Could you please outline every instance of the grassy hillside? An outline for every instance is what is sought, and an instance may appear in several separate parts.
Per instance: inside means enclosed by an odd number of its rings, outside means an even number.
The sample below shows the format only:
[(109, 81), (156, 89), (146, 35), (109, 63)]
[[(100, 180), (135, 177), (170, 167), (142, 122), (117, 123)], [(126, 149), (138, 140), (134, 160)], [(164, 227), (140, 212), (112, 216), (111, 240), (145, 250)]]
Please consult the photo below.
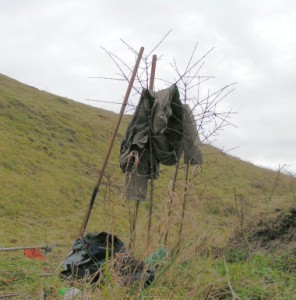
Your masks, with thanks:
[[(163, 244), (165, 234), (169, 227), (169, 237), (167, 245), (168, 260), (156, 273), (157, 278), (153, 286), (143, 291), (124, 288), (112, 282), (102, 290), (94, 290), (92, 298), (111, 298), (140, 297), (170, 299), (232, 299), (234, 291), (242, 299), (292, 299), (295, 291), (295, 261), (291, 255), (295, 241), (295, 225), (293, 213), (289, 229), (270, 240), (285, 237), (268, 249), (255, 240), (256, 228), (264, 229), (279, 226), (282, 215), (289, 216), (289, 209), (295, 207), (295, 179), (272, 171), (261, 168), (224, 154), (211, 146), (203, 146), (204, 162), (203, 170), (195, 170), (191, 167), (186, 196), (187, 200), (183, 219), (184, 179), (185, 166), (181, 165), (175, 192), (170, 199), (169, 191), (175, 168), (161, 168), (161, 176), (155, 183), (154, 205), (152, 224), (152, 241), (147, 246), (146, 239), (149, 205), (148, 201), (141, 204), (137, 224), (135, 254), (141, 258), (146, 257)], [(59, 288), (66, 285), (55, 276), (40, 278), (40, 272), (53, 272), (68, 253), (81, 225), (117, 117), (114, 113), (91, 107), (35, 89), (0, 74), (0, 216), (1, 220), (0, 247), (10, 247), (58, 243), (58, 247), (48, 255), (46, 262), (30, 261), (18, 252), (0, 252), (0, 291), (19, 293), (19, 299), (37, 298), (43, 288), (50, 289), (53, 300)], [(87, 230), (97, 232), (104, 231), (113, 232), (128, 244), (130, 233), (129, 221), (133, 205), (122, 198), (124, 176), (119, 169), (118, 162), (120, 141), (130, 118), (125, 117), (121, 126)], [(177, 243), (181, 244), (178, 252), (174, 251)], [(178, 235), (182, 223), (182, 236)], [(172, 207), (167, 206), (172, 198)], [(286, 251), (280, 245), (286, 245)]]
[[(7, 220), (7, 229), (12, 228), (11, 223), (15, 224), (20, 222), (24, 224), (35, 222), (42, 226), (42, 222), (51, 224), (51, 220), (55, 220), (66, 217), (78, 208), (80, 210), (82, 204), (91, 192), (92, 185), (97, 175), (99, 164), (107, 145), (108, 139), (112, 131), (113, 121), (116, 115), (109, 112), (96, 110), (69, 100), (38, 91), (37, 89), (20, 84), (1, 75), (0, 105), (1, 111), (1, 142), (0, 151), (1, 171), (1, 216)], [(40, 237), (44, 238), (42, 232)]]

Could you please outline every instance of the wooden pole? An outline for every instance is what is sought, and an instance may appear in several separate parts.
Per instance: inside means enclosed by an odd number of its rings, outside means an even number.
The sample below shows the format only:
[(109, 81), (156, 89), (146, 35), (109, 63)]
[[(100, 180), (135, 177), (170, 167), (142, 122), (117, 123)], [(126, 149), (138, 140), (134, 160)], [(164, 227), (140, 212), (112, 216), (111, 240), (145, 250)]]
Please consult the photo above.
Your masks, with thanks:
[(104, 159), (102, 167), (100, 171), (99, 177), (93, 191), (88, 208), (85, 215), (81, 228), (80, 228), (78, 236), (82, 237), (85, 231), (90, 215), (94, 202), (96, 196), (103, 177), (111, 152), (117, 133), (127, 104), (131, 90), (132, 90), (133, 85), (137, 72), (142, 57), (144, 50), (143, 46), (142, 48), (141, 46), (134, 68), (124, 99), (114, 131), (110, 141), (109, 146)]
[(177, 247), (178, 249), (181, 243), (182, 235), (182, 233), (184, 220), (186, 208), (187, 200), (188, 187), (189, 181), (188, 183), (189, 167), (189, 163), (186, 164), (185, 180), (184, 193), (183, 197), (182, 210), (181, 221), (179, 231), (179, 236), (177, 244), (178, 245)]
[(152, 93), (154, 88), (155, 73), (156, 69), (157, 55), (153, 55), (152, 60), (152, 64), (151, 69), (150, 80), (149, 89)]
[[(152, 222), (153, 202), (154, 183), (153, 172), (154, 174), (153, 157), (153, 153), (151, 137), (152, 120), (151, 119), (152, 115), (150, 109), (149, 114), (149, 138), (150, 158), (150, 173), (151, 177), (150, 182), (150, 195), (149, 214), (147, 230), (147, 244), (151, 242), (151, 230)], [(152, 62), (150, 78), (149, 90), (153, 93), (155, 75), (157, 56), (153, 54)]]
[(182, 154), (183, 151), (181, 151), (179, 155), (175, 170), (174, 176), (173, 178), (172, 187), (171, 191), (169, 195), (168, 210), (166, 226), (165, 230), (164, 241), (164, 246), (166, 247), (167, 245), (169, 233), (171, 216), (172, 212), (172, 207), (174, 199), (175, 188), (180, 165), (180, 161)]
[(129, 249), (131, 249), (135, 246), (136, 232), (136, 225), (137, 219), (139, 208), (140, 200), (136, 200), (135, 205), (135, 207), (132, 218), (130, 219), (131, 225), (130, 236), (129, 245)]

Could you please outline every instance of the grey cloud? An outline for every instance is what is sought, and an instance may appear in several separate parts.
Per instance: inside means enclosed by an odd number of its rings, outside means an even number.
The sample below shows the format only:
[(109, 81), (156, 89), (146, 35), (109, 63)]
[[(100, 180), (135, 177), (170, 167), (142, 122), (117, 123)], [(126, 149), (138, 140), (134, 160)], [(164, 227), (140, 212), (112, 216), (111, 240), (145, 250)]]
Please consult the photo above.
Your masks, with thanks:
[[(102, 45), (120, 55), (131, 66), (134, 62), (134, 57), (121, 42), (120, 38), (131, 44), (136, 50), (145, 45), (146, 55), (169, 30), (174, 30), (156, 51), (158, 55), (165, 54), (157, 66), (157, 76), (174, 81), (175, 76), (170, 65), (174, 57), (181, 67), (185, 66), (195, 43), (199, 41), (197, 55), (201, 56), (214, 46), (214, 51), (205, 59), (206, 63), (202, 71), (202, 75), (213, 75), (217, 77), (204, 85), (204, 89), (216, 90), (229, 83), (239, 81), (235, 92), (225, 99), (221, 110), (233, 108), (237, 113), (231, 120), (238, 127), (225, 127), (214, 144), (222, 148), (228, 149), (240, 146), (231, 153), (244, 159), (274, 168), (281, 163), (290, 163), (296, 173), (296, 168), (293, 152), (296, 146), (296, 134), (294, 130), (295, 93), (296, 89), (295, 80), (296, 38), (294, 31), (296, 24), (296, 2), (289, 0), (249, 1), (245, 0), (195, 1), (159, 1), (153, 0), (148, 2), (128, 1), (62, 0), (43, 1), (31, 0), (26, 1), (16, 0), (6, 1), (0, 0), (0, 30), (1, 36), (0, 59), (0, 72), (41, 89), (80, 101), (88, 98), (114, 101), (121, 101), (125, 88), (125, 83), (108, 82), (89, 78), (98, 75), (114, 76), (118, 71), (112, 62), (100, 47)], [(92, 102), (86, 103), (117, 111), (119, 106)], [(157, 81), (157, 88), (162, 88), (161, 83)]]

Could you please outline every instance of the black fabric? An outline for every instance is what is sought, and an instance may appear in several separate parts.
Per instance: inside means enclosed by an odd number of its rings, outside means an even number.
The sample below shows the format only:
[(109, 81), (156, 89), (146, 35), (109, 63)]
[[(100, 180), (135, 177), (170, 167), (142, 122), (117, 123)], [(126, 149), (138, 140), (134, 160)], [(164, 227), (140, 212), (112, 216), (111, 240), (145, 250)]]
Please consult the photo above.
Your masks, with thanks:
[(82, 278), (86, 276), (91, 276), (97, 271), (101, 264), (106, 262), (106, 259), (115, 255), (115, 253), (125, 252), (126, 250), (123, 243), (120, 239), (113, 235), (109, 234), (105, 232), (98, 233), (100, 234), (89, 233), (80, 239), (75, 240), (72, 247), (72, 251), (64, 261), (64, 271), (60, 274), (65, 277), (73, 276), (78, 278)]
[[(127, 251), (123, 242), (116, 236), (105, 232), (104, 232), (97, 234), (89, 233), (82, 238), (75, 240), (72, 247), (72, 251), (64, 261), (64, 269), (60, 274), (60, 278), (70, 280), (85, 279), (94, 282), (101, 278), (104, 271), (106, 262), (112, 259), (116, 270), (118, 271), (118, 275), (122, 277), (122, 283), (125, 285), (129, 283), (133, 283), (140, 279), (144, 281), (144, 286), (148, 286), (154, 279), (154, 271), (149, 269), (143, 262), (131, 257)], [(118, 255), (123, 256), (124, 259), (117, 259)]]

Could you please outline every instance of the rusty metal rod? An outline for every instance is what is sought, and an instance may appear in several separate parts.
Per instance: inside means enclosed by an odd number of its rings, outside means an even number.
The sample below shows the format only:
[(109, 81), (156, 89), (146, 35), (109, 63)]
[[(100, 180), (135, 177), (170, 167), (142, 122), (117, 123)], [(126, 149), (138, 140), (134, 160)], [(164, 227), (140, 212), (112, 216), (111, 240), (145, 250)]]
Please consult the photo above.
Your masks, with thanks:
[(104, 159), (102, 167), (100, 171), (99, 177), (93, 191), (83, 222), (81, 227), (79, 231), (79, 237), (82, 237), (85, 231), (90, 215), (95, 199), (105, 171), (111, 152), (117, 133), (124, 113), (124, 111), (128, 101), (130, 93), (132, 89), (139, 65), (144, 51), (144, 47), (141, 47), (134, 68), (124, 99), (114, 131), (110, 141), (109, 146)]
[(12, 247), (8, 247), (6, 248), (2, 247), (0, 248), (0, 252), (3, 251), (16, 251), (21, 250), (32, 249), (39, 248), (46, 251), (46, 252), (50, 252), (53, 248), (57, 246), (57, 244), (50, 244), (52, 245), (38, 246), (26, 246)]
[(20, 250), (33, 249), (38, 248), (42, 249), (46, 249), (48, 247), (46, 246), (24, 246), (26, 247), (21, 247), (5, 248), (0, 248), (0, 252), (3, 251), (16, 251)]

